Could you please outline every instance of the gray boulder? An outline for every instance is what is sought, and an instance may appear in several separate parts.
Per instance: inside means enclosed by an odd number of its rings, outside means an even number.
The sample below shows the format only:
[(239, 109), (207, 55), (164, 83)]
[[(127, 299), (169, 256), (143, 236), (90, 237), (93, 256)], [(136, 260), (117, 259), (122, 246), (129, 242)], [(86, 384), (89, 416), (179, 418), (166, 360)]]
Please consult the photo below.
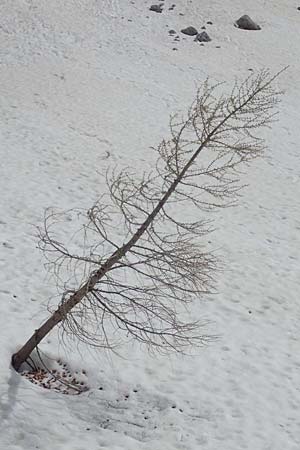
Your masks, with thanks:
[(247, 15), (243, 15), (235, 22), (235, 26), (241, 29), (248, 30), (261, 30), (261, 27), (257, 24)]
[(163, 5), (161, 4), (159, 5), (151, 5), (149, 9), (151, 10), (149, 11), (153, 11), (158, 13), (162, 13), (163, 9), (162, 7)]
[(193, 26), (190, 26), (186, 28), (181, 30), (182, 33), (190, 36), (194, 36), (198, 34), (197, 28), (196, 30)]
[(207, 42), (211, 41), (211, 39), (207, 33), (208, 32), (204, 31), (202, 32), (197, 34), (194, 40), (200, 42)]

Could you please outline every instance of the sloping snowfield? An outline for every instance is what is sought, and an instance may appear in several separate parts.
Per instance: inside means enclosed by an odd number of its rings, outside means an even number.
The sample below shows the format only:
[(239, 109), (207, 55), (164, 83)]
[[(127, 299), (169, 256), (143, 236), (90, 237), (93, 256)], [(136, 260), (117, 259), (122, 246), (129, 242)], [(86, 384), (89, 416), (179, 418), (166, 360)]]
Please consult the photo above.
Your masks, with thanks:
[[(149, 11), (152, 1), (106, 0), (0, 0), (0, 121), (0, 193), (0, 450), (197, 450), (300, 450), (300, 283), (300, 88), (300, 13), (297, 2), (289, 0), (190, 0), (165, 0), (162, 14)], [(69, 365), (74, 373), (84, 371), (89, 390), (78, 396), (65, 395), (36, 386), (10, 369), (10, 358), (47, 316), (47, 302), (57, 291), (44, 269), (42, 255), (38, 252), (35, 226), (41, 224), (45, 207), (72, 208), (89, 208), (102, 192), (103, 185), (99, 175), (109, 165), (142, 167), (151, 157), (151, 148), (168, 135), (169, 115), (177, 111), (185, 111), (193, 99), (198, 85), (209, 75), (213, 81), (233, 82), (235, 77), (244, 78), (254, 71), (268, 66), (273, 74), (288, 65), (289, 69), (276, 81), (278, 88), (285, 90), (277, 123), (265, 135), (269, 149), (264, 160), (257, 161), (245, 172), (243, 182), (248, 183), (238, 207), (215, 213), (217, 231), (211, 237), (226, 266), (218, 281), (218, 294), (195, 305), (198, 316), (211, 321), (210, 330), (220, 338), (192, 356), (150, 357), (142, 347), (124, 343), (120, 357), (60, 343), (54, 331), (40, 348), (52, 359), (60, 358)], [(179, 31), (189, 25), (205, 27), (212, 40), (203, 46)], [(244, 31), (233, 26), (233, 22), (246, 13), (261, 25), (261, 31)], [(180, 40), (176, 42), (168, 32), (171, 28), (179, 32)]]

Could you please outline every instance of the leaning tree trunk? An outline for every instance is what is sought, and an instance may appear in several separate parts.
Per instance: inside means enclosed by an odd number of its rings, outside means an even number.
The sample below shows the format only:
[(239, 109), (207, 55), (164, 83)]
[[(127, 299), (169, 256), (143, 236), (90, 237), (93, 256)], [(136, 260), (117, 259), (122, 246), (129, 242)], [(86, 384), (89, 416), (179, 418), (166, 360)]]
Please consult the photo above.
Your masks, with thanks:
[(18, 371), (23, 363), (27, 360), (31, 353), (51, 330), (64, 319), (75, 306), (83, 300), (87, 293), (91, 292), (95, 286), (115, 264), (123, 258), (126, 254), (136, 243), (154, 220), (158, 213), (163, 207), (180, 182), (186, 172), (207, 142), (207, 139), (195, 152), (180, 174), (175, 180), (160, 201), (134, 235), (129, 241), (113, 253), (96, 273), (93, 274), (83, 286), (72, 295), (54, 312), (48, 320), (44, 322), (40, 328), (36, 329), (34, 333), (21, 349), (12, 356), (12, 366)]

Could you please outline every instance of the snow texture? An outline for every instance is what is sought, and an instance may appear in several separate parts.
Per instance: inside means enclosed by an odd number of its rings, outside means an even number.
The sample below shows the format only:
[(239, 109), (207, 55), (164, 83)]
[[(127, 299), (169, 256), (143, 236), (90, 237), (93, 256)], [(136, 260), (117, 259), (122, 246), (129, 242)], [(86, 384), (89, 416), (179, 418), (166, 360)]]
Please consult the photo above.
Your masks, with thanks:
[[(1, 214), (0, 219), (0, 450), (243, 450), (300, 450), (300, 351), (300, 304), (299, 299), (300, 251), (300, 164), (299, 15), (294, 2), (275, 1), (216, 0), (207, 2), (176, 0), (176, 7), (166, 0), (161, 15), (150, 12), (151, 1), (103, 0), (1, 0), (0, 5), (0, 92), (1, 104), (0, 167)], [(200, 301), (195, 307), (196, 315), (213, 321), (213, 330), (221, 338), (191, 357), (152, 358), (141, 347), (125, 344), (121, 358), (81, 347), (62, 346), (53, 331), (40, 348), (48, 357), (65, 361), (74, 373), (84, 370), (89, 390), (79, 395), (66, 395), (34, 385), (11, 369), (10, 357), (47, 316), (47, 302), (57, 294), (53, 282), (45, 274), (42, 257), (36, 248), (35, 225), (41, 224), (44, 208), (51, 206), (65, 209), (91, 206), (103, 190), (100, 174), (109, 165), (144, 167), (153, 158), (149, 148), (168, 135), (169, 114), (186, 109), (193, 99), (198, 84), (209, 75), (213, 81), (233, 81), (236, 76), (244, 78), (253, 70), (269, 67), (274, 73), (287, 65), (291, 66), (276, 82), (285, 92), (277, 123), (265, 136), (269, 145), (265, 160), (259, 161), (246, 170), (243, 181), (249, 184), (238, 207), (215, 215), (217, 230), (211, 238), (226, 262), (226, 269), (218, 278), (218, 295), (209, 301)], [(205, 25), (213, 42), (200, 46), (187, 36), (174, 41), (168, 30), (179, 31), (190, 24), (199, 29)], [(263, 27), (260, 33), (243, 33), (234, 26), (234, 20), (246, 13)]]

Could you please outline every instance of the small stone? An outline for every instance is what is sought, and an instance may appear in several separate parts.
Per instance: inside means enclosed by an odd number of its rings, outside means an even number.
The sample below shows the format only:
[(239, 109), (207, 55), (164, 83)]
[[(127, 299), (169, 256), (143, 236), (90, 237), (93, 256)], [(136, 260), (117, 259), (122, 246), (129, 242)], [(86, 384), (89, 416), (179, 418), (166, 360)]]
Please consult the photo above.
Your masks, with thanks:
[(296, 9), (300, 11), (300, 6)]
[(163, 9), (162, 10), (162, 5), (151, 5), (149, 9), (151, 10), (149, 11), (153, 11), (158, 13), (162, 13)]
[(182, 33), (190, 36), (194, 36), (198, 34), (198, 31), (192, 26), (190, 26), (181, 30)]
[(235, 26), (241, 29), (248, 30), (261, 30), (261, 27), (257, 24), (247, 15), (243, 15), (235, 22)]
[(204, 26), (202, 26), (201, 29), (205, 30), (207, 28)]
[(175, 48), (172, 48), (173, 51), (177, 51), (178, 49), (174, 47)]
[(2, 244), (5, 248), (12, 249), (14, 248), (12, 245), (6, 242), (3, 242)]
[(169, 30), (169, 32), (170, 35), (175, 35), (176, 33), (177, 32), (173, 29)]
[(209, 25), (212, 25), (214, 23), (210, 21), (205, 22)]
[(208, 34), (204, 31), (198, 34), (197, 35), (194, 41), (203, 42), (207, 42), (211, 41), (211, 39)]

